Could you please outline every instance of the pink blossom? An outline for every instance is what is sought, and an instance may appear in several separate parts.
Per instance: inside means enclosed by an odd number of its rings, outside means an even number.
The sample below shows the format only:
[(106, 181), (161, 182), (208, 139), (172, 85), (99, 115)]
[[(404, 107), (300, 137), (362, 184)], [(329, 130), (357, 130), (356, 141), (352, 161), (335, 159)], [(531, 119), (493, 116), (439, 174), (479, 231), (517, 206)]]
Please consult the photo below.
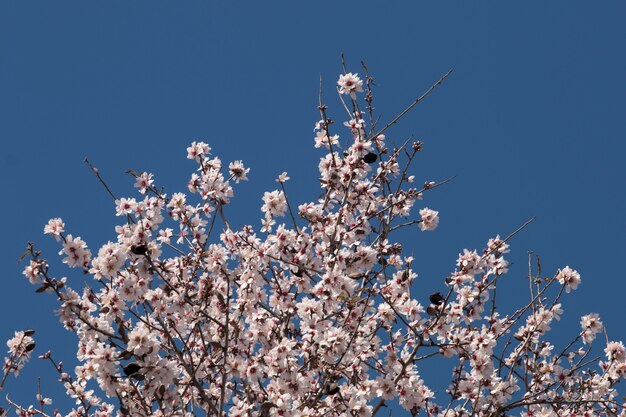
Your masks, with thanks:
[(363, 92), (363, 82), (358, 76), (358, 74), (348, 73), (339, 76), (339, 79), (337, 83), (339, 87), (339, 92), (342, 94), (348, 94), (352, 95), (356, 92)]
[(430, 231), (435, 230), (439, 222), (438, 211), (435, 211), (428, 208), (424, 208), (420, 210), (421, 220), (419, 226), (422, 231)]
[(565, 290), (568, 294), (572, 290), (576, 290), (581, 281), (581, 278), (579, 273), (568, 266), (559, 271), (557, 275), (557, 278), (560, 283), (565, 286)]
[(61, 235), (64, 231), (65, 224), (61, 218), (51, 218), (44, 228), (44, 234), (50, 234), (55, 237), (56, 240), (59, 241)]

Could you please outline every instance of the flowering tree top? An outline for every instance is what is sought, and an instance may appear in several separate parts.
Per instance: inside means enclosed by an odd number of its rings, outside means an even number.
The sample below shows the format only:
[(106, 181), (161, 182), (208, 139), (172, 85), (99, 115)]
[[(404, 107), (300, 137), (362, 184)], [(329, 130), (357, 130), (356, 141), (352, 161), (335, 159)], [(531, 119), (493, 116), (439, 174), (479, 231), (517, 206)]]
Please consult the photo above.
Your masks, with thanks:
[[(247, 225), (235, 231), (228, 222), (227, 209), (237, 183), (246, 179), (250, 171), (240, 160), (224, 165), (207, 143), (195, 141), (187, 149), (187, 157), (197, 165), (187, 185), (188, 192), (167, 194), (156, 187), (152, 173), (130, 171), (140, 196), (115, 198), (115, 213), (120, 219), (115, 238), (97, 249), (95, 257), (84, 240), (68, 232), (62, 218), (51, 219), (43, 230), (59, 242), (64, 263), (87, 274), (85, 285), (77, 290), (71, 279), (57, 277), (31, 243), (24, 275), (40, 291), (58, 296), (62, 326), (78, 335), (77, 357), (81, 365), (68, 371), (48, 352), (39, 356), (51, 363), (76, 406), (64, 413), (49, 406), (51, 400), (39, 391), (35, 405), (23, 406), (6, 399), (19, 415), (78, 416), (373, 416), (398, 403), (407, 414), (434, 417), (556, 416), (625, 415), (614, 388), (626, 370), (626, 351), (621, 342), (607, 342), (604, 360), (590, 357), (592, 343), (604, 327), (596, 313), (582, 317), (580, 333), (559, 347), (544, 339), (553, 321), (562, 317), (561, 296), (576, 289), (581, 279), (576, 271), (566, 266), (549, 278), (529, 271), (529, 300), (510, 314), (500, 314), (494, 302), (499, 277), (508, 271), (509, 237), (489, 239), (482, 251), (464, 250), (444, 283), (446, 291), (426, 294), (415, 286), (415, 261), (394, 238), (394, 231), (404, 228), (433, 232), (439, 224), (439, 213), (420, 202), (428, 192), (447, 181), (416, 184), (409, 167), (423, 144), (418, 141), (392, 145), (385, 132), (447, 77), (448, 73), (381, 129), (373, 109), (372, 79), (364, 66), (365, 76), (345, 71), (335, 85), (347, 119), (336, 132), (320, 93), (320, 120), (315, 123), (314, 146), (325, 151), (319, 162), (321, 198), (295, 206), (287, 196), (288, 173), (278, 176), (277, 189), (263, 193), (260, 229)], [(10, 373), (17, 374), (35, 349), (34, 330), (18, 331), (9, 342), (1, 388)], [(420, 364), (438, 357), (452, 361), (447, 388), (437, 391), (420, 376)], [(555, 296), (548, 289), (561, 285)]]

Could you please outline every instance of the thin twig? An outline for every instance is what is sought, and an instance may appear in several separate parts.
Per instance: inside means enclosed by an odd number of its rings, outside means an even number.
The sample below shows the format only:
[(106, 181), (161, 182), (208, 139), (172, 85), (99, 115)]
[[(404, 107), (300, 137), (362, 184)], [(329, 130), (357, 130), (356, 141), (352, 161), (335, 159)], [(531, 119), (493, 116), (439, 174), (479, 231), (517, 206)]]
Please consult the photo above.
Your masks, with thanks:
[(434, 84), (424, 93), (419, 97), (399, 114), (390, 122), (383, 128), (373, 135), (370, 139), (374, 139), (384, 132), (390, 127), (396, 123), (407, 113), (416, 105), (425, 98), (437, 87), (452, 73), (452, 69), (450, 69)]
[(87, 158), (84, 158), (84, 163), (89, 166), (92, 171), (93, 172), (109, 194), (116, 202), (117, 198), (104, 181), (101, 176), (98, 169), (91, 164)]

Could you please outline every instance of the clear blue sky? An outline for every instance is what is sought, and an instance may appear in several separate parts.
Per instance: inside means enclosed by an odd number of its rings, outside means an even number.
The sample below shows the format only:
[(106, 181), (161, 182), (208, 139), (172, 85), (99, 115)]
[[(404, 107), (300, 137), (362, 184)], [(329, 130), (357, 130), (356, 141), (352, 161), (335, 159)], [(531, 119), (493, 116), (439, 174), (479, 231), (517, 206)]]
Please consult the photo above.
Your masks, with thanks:
[[(378, 84), (376, 107), (386, 121), (451, 67), (455, 71), (447, 82), (388, 134), (399, 142), (412, 134), (426, 144), (413, 172), (421, 182), (456, 175), (456, 181), (430, 194), (424, 204), (440, 211), (441, 223), (437, 233), (406, 235), (405, 246), (415, 248), (416, 266), (426, 295), (452, 270), (459, 250), (478, 247), (495, 234), (505, 235), (533, 215), (539, 219), (512, 242), (511, 299), (524, 298), (513, 290), (525, 281), (527, 250), (539, 254), (547, 274), (568, 264), (582, 273), (583, 283), (565, 302), (566, 318), (558, 331), (565, 335), (579, 330), (578, 316), (593, 311), (600, 313), (613, 339), (626, 339), (624, 294), (626, 283), (621, 263), (626, 257), (625, 139), (626, 135), (626, 2), (549, 1), (505, 2), (339, 2), (111, 1), (4, 1), (0, 5), (0, 170), (3, 228), (0, 264), (4, 294), (0, 307), (0, 339), (4, 341), (16, 328), (37, 327), (40, 353), (49, 347), (70, 364), (75, 353), (71, 334), (64, 332), (51, 310), (56, 306), (51, 296), (35, 295), (16, 262), (29, 239), (38, 242), (50, 260), (57, 259), (54, 241), (41, 235), (43, 226), (50, 217), (63, 216), (69, 232), (82, 235), (95, 253), (99, 245), (115, 238), (113, 203), (82, 162), (88, 156), (119, 195), (132, 193), (132, 181), (122, 173), (128, 169), (152, 171), (169, 192), (183, 190), (194, 165), (185, 159), (185, 148), (192, 140), (205, 139), (225, 162), (241, 158), (251, 168), (250, 181), (235, 188), (238, 195), (228, 213), (234, 224), (259, 224), (262, 192), (272, 188), (279, 172), (290, 172), (289, 194), (297, 203), (316, 199), (318, 150), (313, 149), (313, 124), (318, 118), (316, 106), (320, 73), (330, 92), (340, 70), (340, 52), (345, 52), (349, 71), (361, 72), (358, 60), (365, 59)], [(24, 373), (25, 384), (10, 383), (14, 397), (35, 396), (34, 376), (45, 373), (37, 363)], [(57, 271), (77, 283), (83, 277), (59, 267)], [(330, 110), (339, 121), (344, 116), (333, 98)]]

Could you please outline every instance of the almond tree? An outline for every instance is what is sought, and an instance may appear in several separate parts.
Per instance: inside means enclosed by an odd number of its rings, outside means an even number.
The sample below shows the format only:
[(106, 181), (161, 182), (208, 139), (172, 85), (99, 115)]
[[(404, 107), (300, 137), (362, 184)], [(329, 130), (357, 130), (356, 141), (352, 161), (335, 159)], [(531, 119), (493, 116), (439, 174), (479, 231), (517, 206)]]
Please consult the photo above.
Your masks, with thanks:
[[(523, 415), (528, 417), (626, 415), (615, 388), (626, 369), (626, 350), (621, 342), (607, 342), (604, 359), (592, 357), (592, 343), (604, 326), (596, 313), (582, 317), (580, 333), (563, 346), (555, 346), (544, 339), (552, 323), (563, 315), (561, 298), (579, 285), (581, 276), (568, 266), (547, 277), (529, 269), (529, 301), (507, 315), (499, 313), (494, 300), (500, 276), (507, 272), (508, 240), (524, 226), (504, 238), (493, 237), (481, 251), (464, 250), (450, 275), (441, 283), (447, 290), (426, 295), (414, 284), (416, 264), (394, 237), (402, 227), (431, 232), (439, 223), (438, 212), (423, 205), (422, 197), (448, 180), (415, 185), (410, 165), (423, 146), (420, 141), (391, 145), (384, 133), (447, 78), (450, 71), (386, 125), (379, 127), (373, 105), (372, 80), (363, 64), (365, 78), (344, 69), (335, 87), (346, 117), (345, 128), (335, 129), (320, 92), (320, 119), (315, 125), (315, 147), (326, 151), (319, 164), (322, 198), (297, 206), (287, 198), (288, 173), (279, 175), (277, 189), (263, 194), (261, 229), (250, 226), (233, 229), (227, 218), (234, 185), (247, 178), (249, 171), (240, 160), (225, 166), (206, 143), (193, 141), (186, 154), (197, 166), (184, 192), (168, 194), (156, 186), (151, 173), (130, 171), (140, 196), (119, 199), (104, 182), (98, 170), (86, 161), (113, 198), (120, 221), (115, 239), (98, 249), (95, 257), (82, 239), (68, 232), (62, 219), (52, 218), (43, 230), (59, 242), (64, 263), (87, 274), (83, 288), (73, 289), (65, 278), (59, 278), (32, 243), (28, 245), (24, 274), (39, 292), (58, 297), (61, 323), (78, 336), (77, 357), (81, 365), (67, 371), (50, 351), (38, 356), (51, 364), (76, 406), (63, 415), (39, 389), (34, 405), (17, 405), (8, 394), (2, 415), (12, 408), (21, 416), (296, 416), (374, 416), (399, 403), (406, 414), (446, 417)], [(35, 350), (34, 330), (24, 330), (9, 341), (0, 389), (11, 373), (16, 375)], [(420, 375), (421, 363), (440, 357), (454, 360), (447, 389), (435, 391)]]

